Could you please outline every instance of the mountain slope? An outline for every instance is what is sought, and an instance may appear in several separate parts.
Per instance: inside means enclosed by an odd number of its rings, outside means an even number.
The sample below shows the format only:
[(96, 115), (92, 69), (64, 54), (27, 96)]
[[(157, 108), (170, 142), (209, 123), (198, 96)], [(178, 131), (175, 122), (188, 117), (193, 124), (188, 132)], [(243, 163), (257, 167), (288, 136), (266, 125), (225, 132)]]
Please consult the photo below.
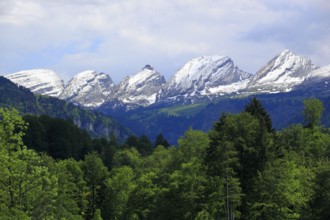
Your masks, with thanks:
[(137, 135), (146, 134), (150, 139), (154, 139), (158, 134), (162, 133), (167, 140), (172, 144), (176, 144), (176, 142), (180, 136), (184, 135), (184, 132), (190, 128), (197, 130), (207, 131), (212, 128), (214, 122), (220, 119), (222, 113), (235, 114), (241, 112), (254, 96), (260, 101), (272, 118), (274, 128), (278, 130), (286, 127), (291, 124), (304, 123), (304, 118), (302, 113), (303, 109), (303, 101), (307, 98), (316, 97), (322, 101), (326, 109), (322, 121), (323, 126), (330, 126), (330, 105), (326, 104), (330, 102), (330, 93), (321, 92), (309, 94), (303, 91), (292, 91), (287, 93), (267, 94), (260, 94), (238, 98), (224, 97), (223, 99), (215, 101), (211, 103), (202, 103), (191, 105), (184, 105), (180, 104), (168, 106), (161, 105), (148, 107), (134, 110), (129, 112), (118, 112), (117, 115), (113, 115), (119, 122), (130, 129)]
[(303, 92), (310, 95), (311, 96), (328, 96), (330, 93), (330, 65), (329, 65), (322, 67), (313, 71), (308, 73), (308, 75), (304, 81), (300, 84), (295, 86), (292, 90)]
[(86, 107), (92, 107), (94, 108), (100, 106), (112, 92), (113, 88), (114, 88), (114, 84), (110, 76), (104, 73), (98, 73), (92, 70), (88, 70), (77, 74), (70, 80), (63, 91), (60, 95), (59, 98), (66, 100), (72, 103), (76, 103)]
[(193, 102), (203, 97), (212, 96), (216, 96), (224, 94), (232, 93), (244, 88), (247, 84), (252, 75), (248, 73), (244, 72), (234, 65), (233, 61), (229, 57), (219, 56), (204, 56), (195, 58), (187, 63), (180, 69), (176, 73), (167, 84), (160, 95), (160, 100), (165, 102), (182, 101), (189, 100)]
[(0, 76), (0, 107), (15, 108), (22, 114), (42, 115), (44, 114), (53, 117), (63, 119), (71, 119), (79, 128), (84, 129), (93, 136), (102, 137), (115, 137), (120, 140), (124, 140), (131, 132), (112, 118), (105, 116), (100, 113), (96, 113), (90, 110), (86, 110), (58, 98), (47, 96), (35, 95), (29, 90), (23, 87), (17, 85), (5, 78)]
[(313, 71), (308, 73), (308, 79), (321, 79), (330, 78), (330, 65), (329, 65), (322, 67)]
[(15, 83), (31, 90), (33, 93), (38, 94), (51, 96), (58, 97), (64, 88), (64, 83), (62, 79), (54, 72), (50, 70), (42, 69), (33, 69), (35, 70), (30, 70), (22, 71), (10, 74), (5, 76), (5, 77)]
[(260, 69), (248, 84), (248, 89), (251, 91), (257, 91), (258, 93), (271, 92), (286, 92), (292, 90), (293, 86), (297, 85), (301, 83), (308, 77), (308, 73), (318, 68), (318, 67), (313, 64), (310, 59), (293, 54), (290, 50), (285, 50), (268, 62), (264, 67)]
[(36, 114), (40, 112), (40, 109), (38, 105), (36, 105), (37, 101), (35, 95), (28, 89), (24, 87), (20, 86), (19, 86), (11, 81), (4, 77), (0, 76), (0, 107), (10, 108), (15, 107), (18, 111), (23, 112), (30, 114)]
[(135, 74), (127, 77), (123, 79), (117, 87), (114, 97), (123, 102), (129, 104), (136, 104), (142, 106), (147, 106), (156, 102), (156, 97), (158, 93), (161, 88), (165, 83), (165, 79), (159, 72), (155, 71), (153, 67), (147, 64), (142, 70)]
[(163, 86), (166, 82), (164, 77), (151, 66), (147, 64), (142, 70), (135, 74), (127, 77), (122, 80), (119, 85), (115, 86), (114, 92), (110, 95), (105, 103), (98, 108), (103, 112), (123, 111), (131, 110), (136, 108), (148, 106), (154, 104), (156, 101), (157, 95)]

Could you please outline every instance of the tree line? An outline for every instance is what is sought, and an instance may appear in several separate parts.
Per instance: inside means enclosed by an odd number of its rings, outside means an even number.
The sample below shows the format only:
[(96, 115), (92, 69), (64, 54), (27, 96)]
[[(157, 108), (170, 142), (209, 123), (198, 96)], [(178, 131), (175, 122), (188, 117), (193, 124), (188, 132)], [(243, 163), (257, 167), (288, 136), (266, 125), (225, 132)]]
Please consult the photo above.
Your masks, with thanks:
[[(66, 121), (59, 122), (45, 116), (39, 117), (25, 116), (23, 120), (15, 109), (0, 109), (0, 219), (228, 219), (330, 219), (330, 193), (330, 130), (319, 125), (323, 109), (322, 103), (316, 99), (305, 99), (304, 116), (307, 122), (303, 125), (292, 125), (280, 131), (273, 130), (271, 119), (259, 101), (254, 97), (240, 114), (222, 114), (219, 120), (215, 122), (212, 130), (205, 132), (189, 129), (178, 141), (178, 146), (171, 148), (161, 134), (153, 144), (144, 136), (139, 137), (131, 136), (121, 145), (112, 140), (90, 138), (82, 131), (77, 131)], [(69, 127), (63, 133), (47, 132), (52, 126)], [(39, 133), (32, 133), (40, 129), (33, 129), (29, 131), (28, 127), (43, 127)], [(61, 140), (50, 136), (55, 135), (64, 136)], [(25, 147), (32, 144), (38, 147)]]

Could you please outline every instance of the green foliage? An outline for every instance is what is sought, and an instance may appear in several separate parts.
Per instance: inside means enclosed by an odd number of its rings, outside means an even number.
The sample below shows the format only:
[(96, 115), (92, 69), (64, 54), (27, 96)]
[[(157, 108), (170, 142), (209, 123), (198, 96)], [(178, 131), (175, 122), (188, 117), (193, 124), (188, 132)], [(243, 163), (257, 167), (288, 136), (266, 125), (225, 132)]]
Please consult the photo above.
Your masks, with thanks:
[(50, 174), (47, 167), (43, 166), (41, 159), (34, 150), (28, 150), (23, 144), (22, 140), (23, 132), (26, 128), (24, 122), (15, 110), (0, 109), (0, 167), (0, 189), (1, 207), (6, 215), (17, 218), (18, 217), (26, 218), (30, 217), (39, 219), (46, 218), (53, 216), (55, 204), (54, 201), (57, 193), (58, 181), (57, 177)]
[(79, 162), (72, 159), (64, 160), (49, 165), (55, 166), (55, 173), (58, 178), (58, 190), (56, 208), (57, 212), (55, 213), (57, 219), (63, 218), (70, 219), (82, 219), (82, 215), (86, 214), (87, 203), (87, 199), (85, 195), (88, 193), (88, 189), (86, 181), (84, 179), (84, 174), (80, 166)]
[[(234, 115), (222, 115), (209, 133), (188, 129), (183, 136), (179, 138), (177, 147), (167, 147), (162, 144), (153, 145), (146, 136), (130, 136), (121, 147), (114, 139), (91, 139), (87, 134), (77, 130), (70, 121), (58, 120), (43, 116), (39, 117), (26, 116), (30, 130), (15, 110), (0, 109), (0, 219), (190, 219), (329, 219), (330, 193), (329, 182), (330, 130), (316, 126), (308, 127), (294, 125), (277, 132), (272, 130), (266, 112), (259, 101), (255, 100), (246, 107), (244, 112)], [(165, 144), (164, 137), (160, 136), (156, 142)], [(56, 160), (46, 154), (54, 152), (55, 148)], [(31, 145), (31, 149), (26, 148), (22, 140)], [(92, 120), (98, 120), (90, 115), (85, 115)], [(23, 139), (25, 131), (29, 138)], [(63, 133), (54, 128), (63, 128)], [(34, 149), (46, 153), (38, 154)], [(89, 150), (84, 151), (86, 142)]]
[(152, 171), (158, 173), (162, 173), (163, 175), (164, 176), (170, 172), (176, 166), (178, 162), (177, 158), (177, 154), (178, 150), (176, 148), (172, 148), (168, 149), (163, 146), (159, 145), (160, 146), (156, 147), (152, 154), (144, 159), (142, 162), (144, 171)]
[[(242, 148), (242, 153), (252, 147), (249, 144), (249, 132), (253, 132), (250, 127), (253, 120), (252, 116), (246, 113), (236, 116), (229, 116), (223, 115), (220, 120), (220, 121), (214, 124), (214, 129), (210, 131), (210, 146), (208, 149), (205, 161), (211, 181), (210, 187), (210, 191), (212, 191), (209, 196), (211, 204), (218, 203), (219, 200), (221, 205), (217, 205), (218, 210), (213, 210), (215, 217), (225, 217), (229, 219), (233, 219), (239, 217), (240, 215), (238, 208), (241, 202), (241, 188), (238, 175), (239, 161), (238, 149)], [(248, 118), (250, 117), (251, 121), (242, 121), (242, 119)], [(217, 201), (211, 201), (215, 199)]]
[(325, 220), (330, 218), (330, 209), (329, 211), (330, 203), (330, 162), (328, 160), (316, 168), (316, 176), (315, 181), (314, 194), (311, 200), (310, 201), (310, 205), (306, 211), (307, 218), (312, 219), (320, 219)]
[(92, 141), (87, 132), (78, 128), (72, 121), (60, 119), (52, 118), (48, 116), (44, 115), (39, 117), (33, 116), (24, 116), (24, 120), (29, 123), (29, 127), (23, 140), (29, 148), (33, 148), (40, 152), (46, 152), (54, 158), (59, 159), (73, 158), (78, 159), (82, 159), (84, 154), (93, 150)]
[(206, 173), (206, 169), (203, 162), (209, 142), (209, 139), (207, 134), (203, 132), (190, 129), (185, 132), (184, 136), (179, 139), (179, 147), (176, 154), (176, 161), (180, 163), (169, 176), (169, 182), (167, 194), (173, 201), (176, 201), (171, 209), (173, 210), (171, 217), (173, 219), (193, 219), (197, 214), (203, 210), (204, 206), (203, 202), (205, 199), (207, 180)]
[(36, 105), (36, 98), (31, 91), (21, 86), (18, 86), (14, 83), (7, 79), (2, 76), (0, 76), (0, 107), (7, 108), (15, 108), (21, 112), (29, 113), (31, 114), (35, 114), (39, 112), (40, 111), (39, 106)]
[(304, 109), (303, 114), (308, 127), (312, 127), (312, 128), (318, 125), (320, 122), (324, 108), (322, 102), (318, 99), (314, 98), (304, 99)]
[(95, 151), (99, 153), (105, 165), (110, 169), (112, 164), (113, 157), (116, 151), (119, 146), (115, 138), (113, 138), (109, 140), (105, 138), (94, 138), (92, 141), (92, 147), (93, 151)]
[(184, 136), (182, 137), (178, 140), (179, 146), (179, 153), (180, 155), (178, 159), (183, 162), (187, 162), (196, 159), (202, 160), (205, 156), (206, 154), (206, 150), (209, 145), (209, 139), (207, 134), (201, 131), (193, 130), (190, 128), (189, 130), (185, 132)]
[(126, 215), (127, 205), (131, 193), (136, 187), (134, 180), (135, 175), (132, 168), (125, 166), (113, 169), (110, 174), (110, 178), (107, 179), (105, 183), (106, 187), (106, 199), (103, 206), (105, 211), (103, 212), (108, 218), (113, 219), (124, 219), (125, 215)]
[(138, 151), (134, 148), (129, 148), (131, 149), (124, 149), (115, 153), (113, 160), (113, 167), (117, 167), (126, 166), (130, 167), (134, 170), (136, 171), (140, 170), (141, 164), (142, 164), (141, 157), (141, 156)]
[(96, 138), (92, 139), (85, 130), (80, 129), (70, 120), (66, 120), (54, 118), (44, 115), (40, 116), (26, 115), (23, 118), (29, 125), (23, 138), (24, 142), (29, 149), (34, 149), (38, 152), (45, 152), (56, 159), (66, 159), (70, 158), (79, 159), (83, 159), (85, 154), (87, 154), (93, 151), (97, 151), (100, 155), (106, 165), (110, 167), (112, 162), (112, 158), (115, 152), (115, 149), (118, 145), (114, 138), (109, 140), (105, 138)]
[(126, 140), (124, 144), (124, 147), (127, 148), (131, 148), (133, 147), (138, 150), (139, 153), (143, 156), (149, 155), (152, 151), (152, 144), (149, 139), (146, 135), (143, 135), (139, 138), (134, 135), (130, 135)]
[(170, 187), (172, 198), (176, 202), (176, 206), (172, 207), (176, 217), (183, 219), (193, 219), (203, 208), (203, 202), (207, 183), (207, 179), (205, 173), (205, 168), (196, 158), (186, 163), (182, 163), (180, 169), (174, 171), (170, 176)]
[(161, 204), (162, 193), (164, 189), (159, 185), (157, 184), (159, 177), (157, 173), (150, 171), (151, 172), (146, 172), (140, 175), (136, 182), (136, 187), (131, 193), (128, 204), (128, 209), (127, 218), (130, 219), (134, 216), (138, 216), (140, 220), (141, 219), (153, 219), (157, 216), (154, 215), (155, 209), (156, 211)]
[(101, 212), (100, 209), (97, 209), (94, 214), (93, 219), (94, 220), (102, 220)]
[(289, 152), (292, 154), (298, 154), (296, 163), (309, 167), (317, 166), (319, 162), (327, 161), (329, 157), (330, 141), (330, 137), (327, 130), (323, 130), (318, 127), (312, 129), (308, 128), (304, 128), (300, 125), (295, 125), (278, 132), (277, 139), (277, 145), (281, 146), (283, 152)]
[(305, 167), (296, 165), (293, 161), (289, 161), (285, 159), (279, 159), (267, 164), (265, 170), (258, 175), (255, 185), (255, 201), (252, 206), (250, 219), (300, 219), (303, 208), (306, 208), (312, 195), (312, 189), (313, 173)]
[(86, 182), (89, 189), (89, 192), (87, 197), (88, 201), (86, 216), (89, 218), (93, 217), (98, 207), (100, 207), (104, 200), (105, 190), (105, 182), (109, 175), (108, 169), (104, 165), (101, 159), (97, 153), (93, 152), (87, 155), (86, 155), (84, 160), (82, 164), (82, 169), (84, 173), (84, 177)]

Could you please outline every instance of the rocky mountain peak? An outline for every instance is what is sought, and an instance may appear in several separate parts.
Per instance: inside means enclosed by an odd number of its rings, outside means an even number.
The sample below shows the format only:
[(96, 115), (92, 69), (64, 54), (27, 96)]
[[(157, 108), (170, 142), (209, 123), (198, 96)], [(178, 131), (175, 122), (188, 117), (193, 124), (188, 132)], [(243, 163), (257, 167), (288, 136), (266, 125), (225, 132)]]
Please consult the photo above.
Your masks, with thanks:
[(111, 98), (112, 100), (117, 99), (125, 103), (136, 105), (145, 106), (152, 104), (156, 102), (156, 97), (162, 86), (166, 83), (165, 78), (150, 65), (146, 65), (142, 70), (134, 74), (123, 79), (117, 87), (116, 87), (114, 96)]
[(147, 65), (146, 64), (142, 70), (154, 70), (154, 67), (148, 64)]
[(46, 69), (34, 69), (32, 70), (27, 70), (21, 71), (7, 75), (5, 77), (15, 83), (19, 85), (29, 89), (34, 93), (38, 94), (51, 96), (58, 97), (64, 88), (64, 83), (63, 81), (54, 71)]
[(165, 87), (160, 98), (162, 100), (177, 100), (198, 97), (213, 95), (218, 95), (222, 93), (230, 93), (237, 89), (246, 85), (248, 80), (252, 75), (244, 72), (234, 65), (234, 63), (230, 57), (215, 55), (213, 56), (203, 56), (195, 58), (191, 60), (178, 70)]
[(308, 58), (296, 55), (292, 52), (288, 50), (284, 50), (272, 59), (263, 67), (259, 70), (250, 82), (248, 86), (250, 90), (257, 89), (261, 91), (262, 89), (265, 92), (270, 92), (289, 91), (296, 85), (302, 82), (306, 78), (308, 73), (318, 68), (316, 65), (312, 64), (311, 60)]
[(101, 105), (107, 98), (112, 92), (114, 84), (110, 76), (102, 72), (99, 73), (93, 70), (87, 70), (77, 74), (70, 80), (60, 96), (60, 98), (88, 107), (97, 107)]

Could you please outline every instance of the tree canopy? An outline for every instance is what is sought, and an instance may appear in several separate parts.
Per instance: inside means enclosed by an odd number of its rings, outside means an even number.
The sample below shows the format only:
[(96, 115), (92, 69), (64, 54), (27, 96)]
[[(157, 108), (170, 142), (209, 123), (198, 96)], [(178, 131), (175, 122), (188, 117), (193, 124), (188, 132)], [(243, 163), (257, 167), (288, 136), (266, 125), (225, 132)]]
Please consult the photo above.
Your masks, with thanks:
[[(210, 131), (206, 132), (189, 129), (178, 141), (178, 145), (169, 147), (161, 134), (156, 140), (157, 146), (145, 136), (131, 136), (121, 145), (112, 140), (92, 138), (82, 131), (75, 131), (69, 121), (59, 121), (45, 117), (25, 117), (29, 123), (25, 122), (15, 109), (0, 109), (0, 219), (188, 219), (326, 219), (330, 219), (330, 174), (330, 129), (319, 126), (319, 116), (308, 118), (313, 126), (293, 125), (280, 131), (273, 131), (267, 112), (258, 100), (252, 99), (243, 111), (237, 114), (223, 114)], [(315, 100), (306, 103), (304, 114), (310, 114), (322, 109)], [(51, 129), (52, 126), (68, 127), (67, 134)], [(26, 147), (27, 142), (29, 146), (36, 145), (36, 147)], [(35, 127), (29, 130), (28, 126)]]

